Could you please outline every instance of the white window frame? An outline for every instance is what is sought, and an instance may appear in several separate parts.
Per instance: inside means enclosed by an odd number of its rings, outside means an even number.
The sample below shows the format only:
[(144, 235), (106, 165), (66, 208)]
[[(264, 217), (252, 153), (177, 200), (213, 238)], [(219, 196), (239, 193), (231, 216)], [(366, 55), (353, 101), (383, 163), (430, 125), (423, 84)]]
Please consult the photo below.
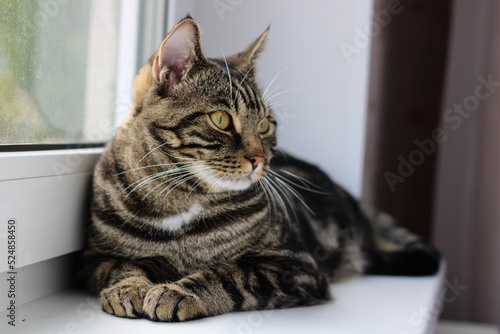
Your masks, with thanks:
[[(104, 144), (50, 145), (6, 145), (0, 155), (0, 275), (11, 271), (7, 264), (7, 227), (9, 220), (15, 219), (16, 231), (16, 253), (15, 270), (19, 276), (17, 280), (19, 295), (15, 304), (21, 305), (67, 287), (70, 281), (68, 270), (73, 261), (73, 253), (83, 248), (86, 221), (88, 217), (88, 204), (93, 170), (104, 149)], [(132, 85), (138, 66), (146, 59), (137, 50), (156, 48), (166, 30), (166, 2), (159, 0), (145, 2), (138, 0), (128, 0), (121, 3), (120, 14), (120, 34), (118, 52), (116, 96), (114, 130), (119, 125), (129, 111), (132, 99)], [(0, 308), (4, 309), (9, 301), (5, 293), (0, 299)], [(8, 291), (6, 284), (2, 278), (1, 291)], [(151, 33), (155, 29), (155, 34)]]

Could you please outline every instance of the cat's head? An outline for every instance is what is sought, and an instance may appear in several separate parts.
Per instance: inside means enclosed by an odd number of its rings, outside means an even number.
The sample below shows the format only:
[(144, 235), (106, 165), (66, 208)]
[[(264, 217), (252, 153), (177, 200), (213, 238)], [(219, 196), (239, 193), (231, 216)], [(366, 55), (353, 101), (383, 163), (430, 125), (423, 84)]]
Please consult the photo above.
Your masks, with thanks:
[(131, 114), (122, 127), (140, 129), (144, 135), (141, 139), (142, 143), (135, 143), (142, 154), (152, 154), (163, 157), (168, 162), (176, 162), (199, 181), (199, 187), (215, 192), (246, 189), (266, 175), (270, 161), (276, 148), (276, 121), (271, 110), (257, 86), (254, 75), (254, 62), (268, 33), (268, 29), (256, 40), (241, 52), (221, 59), (210, 59), (205, 57), (202, 50), (200, 29), (194, 20), (188, 17), (176, 25), (162, 43), (158, 51), (140, 71), (134, 83), (134, 106)]

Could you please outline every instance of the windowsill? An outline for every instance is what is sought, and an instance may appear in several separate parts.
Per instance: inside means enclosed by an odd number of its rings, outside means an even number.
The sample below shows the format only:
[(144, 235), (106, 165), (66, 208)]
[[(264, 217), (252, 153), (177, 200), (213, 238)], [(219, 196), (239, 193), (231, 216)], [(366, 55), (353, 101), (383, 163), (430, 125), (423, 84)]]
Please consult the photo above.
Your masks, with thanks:
[[(118, 318), (104, 313), (95, 297), (80, 291), (68, 290), (56, 293), (18, 307), (16, 318), (16, 333), (121, 333), (183, 333), (293, 333), (362, 333), (433, 334), (439, 312), (443, 305), (440, 294), (445, 272), (444, 263), (439, 274), (432, 277), (396, 277), (366, 276), (331, 285), (331, 290), (334, 300), (323, 305), (319, 306), (267, 311), (232, 313), (216, 317), (183, 323), (156, 323), (144, 319), (136, 320)], [(13, 328), (7, 324), (8, 319), (5, 313), (0, 313), (0, 332), (5, 333), (10, 332)]]

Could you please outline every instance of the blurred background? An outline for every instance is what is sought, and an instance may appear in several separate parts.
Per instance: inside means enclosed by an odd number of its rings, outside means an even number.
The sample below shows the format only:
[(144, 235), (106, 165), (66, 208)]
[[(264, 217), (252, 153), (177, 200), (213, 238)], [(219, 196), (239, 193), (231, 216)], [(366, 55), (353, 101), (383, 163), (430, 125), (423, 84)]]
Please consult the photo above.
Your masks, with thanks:
[(0, 151), (25, 146), (35, 150), (38, 146), (98, 144), (110, 139), (130, 108), (132, 80), (137, 70), (156, 50), (170, 29), (189, 12), (202, 28), (205, 54), (209, 57), (228, 55), (245, 47), (271, 25), (271, 34), (257, 67), (258, 79), (262, 89), (268, 89), (279, 124), (279, 143), (286, 151), (317, 164), (356, 196), (394, 215), (405, 227), (436, 245), (446, 258), (448, 271), (440, 311), (442, 318), (500, 325), (500, 116), (500, 0), (358, 0), (354, 1), (218, 0), (73, 0), (0, 0)]

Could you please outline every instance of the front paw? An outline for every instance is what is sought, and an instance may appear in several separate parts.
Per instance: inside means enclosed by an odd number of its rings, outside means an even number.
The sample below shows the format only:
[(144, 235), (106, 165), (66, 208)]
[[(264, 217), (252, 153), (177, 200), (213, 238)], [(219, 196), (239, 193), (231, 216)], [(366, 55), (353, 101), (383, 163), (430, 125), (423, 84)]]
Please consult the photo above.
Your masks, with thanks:
[(108, 288), (101, 291), (100, 298), (103, 310), (108, 313), (119, 317), (136, 318), (142, 317), (143, 309), (143, 301), (146, 294), (152, 285), (146, 278), (138, 277), (129, 277)]
[(197, 296), (190, 291), (174, 283), (168, 283), (155, 286), (149, 290), (145, 298), (143, 307), (145, 315), (152, 320), (157, 321), (166, 321), (170, 322), (183, 321), (197, 319), (208, 316), (206, 310), (198, 296)]

